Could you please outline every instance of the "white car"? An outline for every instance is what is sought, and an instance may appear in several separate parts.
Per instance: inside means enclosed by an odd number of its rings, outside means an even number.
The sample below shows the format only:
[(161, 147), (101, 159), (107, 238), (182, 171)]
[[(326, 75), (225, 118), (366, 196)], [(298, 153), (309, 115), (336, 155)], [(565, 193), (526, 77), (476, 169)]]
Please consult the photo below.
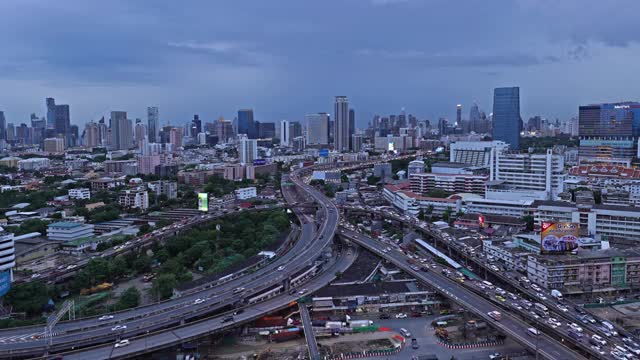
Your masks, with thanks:
[(544, 294), (540, 293), (537, 293), (538, 298), (542, 300), (547, 300), (547, 298)]
[(568, 324), (568, 326), (573, 330), (577, 332), (583, 332), (583, 330), (580, 326), (575, 323)]
[(42, 275), (38, 273), (34, 273), (36, 274), (32, 274), (31, 278), (34, 279), (38, 278)]
[(563, 312), (568, 312), (569, 309), (565, 306), (561, 305), (558, 305), (558, 309)]
[(115, 317), (112, 315), (105, 315), (100, 317), (99, 316), (98, 321), (103, 321), (112, 319)]
[(276, 269), (279, 271), (280, 271), (284, 270), (284, 266), (280, 266)]
[(115, 347), (117, 348), (126, 346), (130, 344), (129, 340), (128, 339), (124, 339), (115, 343)]
[(70, 270), (76, 268), (77, 266), (76, 264), (72, 264), (67, 266), (67, 270)]
[(195, 300), (194, 303), (195, 305), (200, 304), (205, 302), (205, 300), (200, 298), (199, 298)]
[(125, 325), (117, 325), (110, 330), (115, 331), (123, 330), (127, 329), (127, 326)]
[(298, 294), (302, 295), (303, 294), (307, 292), (307, 290), (305, 289), (303, 289), (299, 291)]
[(546, 321), (554, 328), (559, 327), (562, 325), (561, 322), (554, 318), (550, 318)]
[(398, 319), (403, 319), (408, 317), (407, 314), (403, 313), (399, 313), (395, 315), (395, 318)]

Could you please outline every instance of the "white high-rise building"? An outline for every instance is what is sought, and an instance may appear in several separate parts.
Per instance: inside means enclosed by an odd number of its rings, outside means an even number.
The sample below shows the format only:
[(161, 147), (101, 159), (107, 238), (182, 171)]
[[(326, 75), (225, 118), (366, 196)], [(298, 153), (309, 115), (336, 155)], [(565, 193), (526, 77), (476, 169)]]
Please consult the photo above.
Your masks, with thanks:
[(284, 120), (280, 121), (280, 129), (279, 133), (280, 139), (280, 145), (287, 146), (289, 146), (291, 141), (290, 134), (290, 124), (288, 120)]
[(316, 114), (309, 114), (305, 116), (307, 129), (306, 132), (307, 145), (328, 145), (329, 141), (329, 114), (325, 113), (320, 113)]
[(334, 148), (339, 152), (350, 152), (350, 136), (351, 134), (349, 118), (349, 104), (346, 96), (335, 96), (335, 117)]
[(252, 165), (254, 160), (258, 158), (257, 145), (257, 139), (248, 139), (244, 134), (239, 140), (238, 148), (239, 160), (241, 164), (247, 164)]
[(525, 154), (502, 152), (493, 149), (491, 154), (490, 165), (490, 180), (487, 184), (486, 199), (513, 199), (554, 200), (564, 189), (564, 182), (566, 178), (564, 171), (564, 156), (554, 154), (550, 148), (545, 154)]

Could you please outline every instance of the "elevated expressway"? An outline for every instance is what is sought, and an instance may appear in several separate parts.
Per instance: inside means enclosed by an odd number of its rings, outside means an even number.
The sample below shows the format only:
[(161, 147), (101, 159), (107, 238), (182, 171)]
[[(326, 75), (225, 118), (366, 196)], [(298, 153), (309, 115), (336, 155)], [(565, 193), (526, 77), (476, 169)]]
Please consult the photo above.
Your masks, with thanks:
[[(62, 323), (54, 328), (55, 335), (49, 345), (41, 336), (43, 327), (25, 327), (0, 331), (0, 357), (28, 357), (80, 348), (79, 355), (65, 354), (65, 358), (101, 358), (126, 357), (195, 339), (205, 335), (227, 330), (244, 322), (250, 321), (265, 314), (287, 306), (299, 296), (295, 292), (305, 287), (306, 291), (318, 289), (333, 280), (336, 272), (346, 270), (356, 257), (345, 255), (323, 262), (320, 256), (332, 240), (338, 224), (339, 214), (335, 206), (322, 194), (302, 181), (294, 172), (289, 179), (296, 187), (304, 191), (307, 196), (318, 204), (319, 210), (315, 218), (322, 220), (317, 225), (304, 215), (297, 212), (302, 224), (301, 237), (289, 251), (255, 273), (242, 277), (221, 285), (192, 293), (175, 299), (114, 314), (114, 319), (100, 322), (97, 318), (88, 318)], [(223, 323), (222, 319), (230, 313), (225, 313), (211, 317), (205, 316), (229, 307), (243, 310), (233, 321)], [(298, 276), (306, 270), (314, 267), (318, 268), (316, 272), (300, 279), (298, 284), (291, 282), (293, 276)], [(131, 338), (131, 345), (116, 349), (113, 345), (116, 339)], [(126, 329), (111, 331), (115, 325), (125, 325)], [(294, 289), (290, 295), (286, 290), (290, 286)], [(276, 271), (279, 266), (285, 267), (283, 271)], [(268, 293), (267, 297), (262, 298), (260, 293)], [(184, 320), (201, 320), (189, 323)], [(196, 299), (205, 300), (197, 304)], [(283, 193), (290, 192), (283, 187)]]

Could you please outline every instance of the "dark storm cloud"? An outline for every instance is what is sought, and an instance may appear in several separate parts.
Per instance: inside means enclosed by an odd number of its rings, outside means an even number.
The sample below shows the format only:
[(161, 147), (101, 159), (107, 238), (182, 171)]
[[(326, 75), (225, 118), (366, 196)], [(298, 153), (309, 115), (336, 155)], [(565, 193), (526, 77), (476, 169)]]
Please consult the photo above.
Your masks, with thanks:
[(524, 116), (531, 113), (562, 117), (573, 115), (580, 102), (633, 97), (639, 52), (640, 24), (635, 18), (640, 2), (627, 0), (596, 1), (558, 0), (328, 0), (319, 2), (287, 0), (273, 2), (257, 0), (215, 2), (202, 0), (187, 1), (73, 0), (54, 2), (43, 0), (0, 2), (0, 43), (3, 55), (0, 60), (0, 105), (9, 118), (20, 119), (35, 111), (41, 114), (44, 96), (62, 97), (72, 105), (74, 122), (93, 117), (97, 112), (114, 107), (124, 108), (141, 117), (149, 104), (160, 106), (162, 115), (176, 119), (187, 119), (196, 111), (205, 118), (232, 117), (236, 108), (252, 106), (261, 120), (300, 119), (308, 112), (330, 111), (333, 94), (348, 94), (358, 111), (359, 123), (364, 124), (372, 114), (396, 111), (402, 106), (423, 117), (449, 116), (457, 103), (469, 104), (476, 99), (484, 109), (490, 109), (492, 87), (506, 85), (522, 86)]

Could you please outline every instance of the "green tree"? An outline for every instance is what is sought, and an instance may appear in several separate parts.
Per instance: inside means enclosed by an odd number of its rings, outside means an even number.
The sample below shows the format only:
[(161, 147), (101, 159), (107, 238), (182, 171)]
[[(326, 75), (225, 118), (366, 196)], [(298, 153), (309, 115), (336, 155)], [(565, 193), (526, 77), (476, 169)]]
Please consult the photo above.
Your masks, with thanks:
[(379, 181), (380, 183), (381, 178), (373, 175), (369, 175), (371, 176), (367, 177), (367, 184), (370, 185), (376, 185)]
[(451, 215), (452, 215), (453, 212), (451, 208), (447, 208), (443, 213), (442, 217), (443, 221), (444, 221), (448, 223), (453, 220)]
[(118, 300), (117, 305), (117, 309), (120, 310), (131, 308), (138, 306), (140, 302), (141, 295), (138, 289), (134, 287), (128, 287), (122, 294)]
[(168, 273), (159, 275), (153, 282), (152, 286), (151, 291), (153, 295), (162, 299), (167, 299), (171, 297), (173, 293), (173, 289), (177, 286), (178, 283), (175, 275)]
[(5, 305), (9, 305), (13, 307), (13, 312), (24, 312), (29, 316), (39, 315), (51, 296), (47, 287), (43, 282), (36, 281), (29, 282), (15, 285), (5, 296)]
[(527, 215), (523, 217), (520, 219), (526, 223), (526, 230), (529, 231), (533, 231), (534, 229), (534, 217), (530, 215)]
[(39, 219), (29, 219), (24, 221), (20, 224), (19, 228), (14, 231), (14, 235), (20, 235), (29, 233), (34, 232), (38, 232), (42, 234), (46, 234), (47, 226), (49, 222)]

